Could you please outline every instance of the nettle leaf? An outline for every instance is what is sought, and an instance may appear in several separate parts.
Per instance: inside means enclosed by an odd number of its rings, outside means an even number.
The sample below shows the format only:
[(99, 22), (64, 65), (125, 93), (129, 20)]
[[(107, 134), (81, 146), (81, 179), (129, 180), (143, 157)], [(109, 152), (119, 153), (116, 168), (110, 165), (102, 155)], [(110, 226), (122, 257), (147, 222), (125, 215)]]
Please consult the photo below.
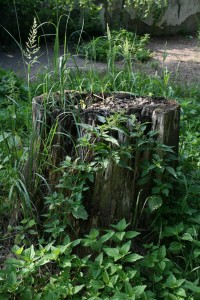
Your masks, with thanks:
[(34, 247), (32, 244), (31, 247), (25, 250), (24, 250), (23, 254), (23, 258), (27, 261), (32, 261), (33, 260), (35, 256), (35, 252)]
[(129, 225), (130, 224), (125, 222), (127, 221), (124, 219), (123, 219), (120, 221), (115, 225), (112, 225), (110, 226), (118, 230), (119, 231), (124, 231)]
[(116, 232), (113, 237), (114, 237), (114, 240), (117, 241), (122, 241), (125, 235), (125, 232), (123, 231), (121, 232)]
[(99, 263), (99, 265), (102, 265), (104, 256), (103, 257), (103, 253), (101, 253), (96, 257), (95, 262)]
[(132, 295), (132, 288), (131, 284), (127, 281), (125, 281), (125, 293), (128, 295)]
[(200, 249), (195, 249), (193, 253), (194, 254), (194, 258), (196, 258), (200, 256)]
[(22, 260), (19, 260), (14, 258), (10, 258), (6, 260), (5, 263), (6, 265), (10, 265), (17, 268), (22, 268), (25, 264), (26, 263)]
[(166, 226), (163, 231), (163, 236), (166, 237), (173, 236), (177, 236), (184, 230), (184, 226), (183, 222), (180, 222), (179, 224), (172, 226)]
[(99, 241), (102, 243), (104, 243), (110, 239), (115, 233), (114, 231), (110, 230), (108, 233), (100, 237)]
[(74, 287), (73, 288), (73, 294), (76, 294), (80, 291), (86, 286), (84, 285), (78, 285)]
[(177, 295), (181, 297), (186, 298), (187, 296), (185, 290), (183, 288), (179, 288), (176, 292), (176, 296)]
[(110, 136), (103, 134), (102, 137), (103, 137), (105, 141), (110, 142), (113, 144), (117, 145), (118, 147), (119, 145), (118, 140), (111, 136)]
[(163, 246), (161, 246), (158, 250), (158, 256), (159, 260), (164, 259), (166, 256), (166, 248), (164, 244)]
[(20, 255), (23, 251), (24, 250), (24, 246), (20, 247), (16, 245), (14, 245), (12, 249), (12, 252), (16, 254), (16, 255)]
[(7, 280), (7, 282), (8, 286), (15, 287), (13, 286), (17, 285), (17, 278), (15, 273), (13, 272), (12, 272), (8, 275)]
[(76, 124), (78, 125), (84, 129), (88, 131), (92, 131), (93, 132), (95, 128), (91, 125), (90, 124), (78, 123)]
[(103, 248), (104, 252), (108, 255), (107, 256), (114, 258), (114, 262), (115, 261), (121, 258), (122, 257), (119, 252), (119, 249), (117, 248), (112, 248), (106, 247), (108, 248)]
[(4, 133), (0, 135), (0, 143), (4, 141), (9, 137), (10, 137), (12, 133), (10, 132), (4, 132)]
[(72, 215), (75, 217), (73, 218), (87, 220), (88, 216), (88, 214), (83, 205), (79, 205), (81, 206), (75, 207), (77, 208), (72, 210)]
[(197, 280), (196, 282), (186, 281), (185, 282), (185, 287), (191, 291), (199, 295), (200, 293), (200, 285), (199, 287)]
[(109, 282), (109, 276), (106, 270), (104, 270), (103, 275), (103, 280), (107, 285)]
[(127, 231), (125, 234), (125, 238), (130, 239), (132, 239), (139, 235), (140, 235), (140, 233), (135, 231)]
[(104, 288), (104, 284), (102, 280), (94, 280), (92, 279), (90, 283), (91, 288), (97, 289), (98, 290)]
[(166, 284), (165, 282), (165, 286), (173, 289), (181, 286), (185, 281), (186, 280), (182, 279), (177, 280), (175, 276), (171, 273), (167, 279)]
[(148, 198), (148, 205), (151, 211), (152, 212), (159, 208), (160, 206), (161, 208), (162, 202), (162, 198), (159, 196), (155, 196), (157, 195), (153, 196), (152, 196)]
[(139, 297), (143, 294), (145, 289), (147, 286), (145, 285), (138, 285), (140, 286), (136, 286), (132, 288), (132, 291), (136, 298), (136, 300), (138, 296)]
[(88, 235), (85, 235), (85, 237), (87, 237), (89, 239), (96, 240), (96, 239), (99, 235), (99, 230), (92, 228), (94, 229), (91, 229)]
[(184, 233), (181, 239), (184, 240), (193, 242), (194, 240), (191, 234), (189, 233)]
[(173, 170), (175, 169), (169, 166), (167, 166), (166, 169), (168, 172), (176, 178), (177, 178), (177, 175), (175, 170)]
[(124, 261), (127, 262), (134, 262), (143, 258), (144, 257), (138, 254), (134, 253), (132, 254), (130, 254), (125, 257)]
[(120, 253), (124, 255), (124, 254), (128, 254), (129, 251), (131, 246), (131, 241), (126, 242), (128, 243), (123, 244), (121, 248), (120, 249)]

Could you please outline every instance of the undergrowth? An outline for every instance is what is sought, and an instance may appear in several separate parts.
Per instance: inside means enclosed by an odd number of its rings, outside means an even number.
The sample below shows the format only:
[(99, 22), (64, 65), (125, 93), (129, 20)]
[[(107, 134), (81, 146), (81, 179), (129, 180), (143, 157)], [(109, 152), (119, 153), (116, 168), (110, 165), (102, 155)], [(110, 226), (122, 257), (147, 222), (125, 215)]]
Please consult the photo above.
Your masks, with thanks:
[(132, 59), (139, 60), (143, 62), (148, 60), (151, 55), (149, 50), (144, 48), (149, 40), (149, 35), (147, 34), (141, 37), (137, 36), (135, 33), (122, 29), (118, 31), (114, 30), (110, 32), (107, 28), (107, 35), (98, 37), (92, 40), (81, 45), (79, 49), (79, 53), (84, 55), (90, 59), (97, 61), (102, 61), (106, 62), (108, 58), (106, 57), (110, 55), (110, 50), (114, 50), (115, 59), (117, 60), (126, 58), (128, 54)]
[[(164, 69), (161, 77), (133, 73), (132, 68), (132, 54), (127, 46), (127, 55), (123, 54), (124, 64), (122, 69), (118, 69), (115, 63), (117, 57), (116, 44), (109, 40), (107, 62), (107, 70), (101, 73), (94, 70), (82, 71), (78, 68), (72, 69), (66, 68), (66, 63), (70, 56), (67, 52), (58, 58), (59, 36), (56, 37), (54, 70), (40, 76), (39, 82), (25, 84), (11, 72), (0, 71), (0, 104), (1, 108), (0, 119), (1, 128), (0, 137), (0, 185), (1, 243), (1, 256), (4, 260), (3, 267), (0, 271), (0, 299), (88, 299), (92, 300), (107, 299), (156, 299), (192, 300), (199, 299), (200, 294), (199, 273), (200, 245), (199, 236), (200, 216), (199, 212), (200, 178), (200, 155), (199, 118), (200, 108), (198, 87), (185, 88), (170, 84), (170, 74)], [(58, 169), (52, 170), (58, 174), (60, 192), (49, 192), (47, 196), (40, 193), (40, 200), (44, 206), (41, 213), (36, 206), (36, 200), (28, 190), (24, 170), (32, 166), (28, 164), (31, 154), (29, 141), (35, 141), (30, 124), (31, 97), (45, 92), (46, 99), (52, 106), (55, 102), (53, 91), (60, 91), (62, 109), (66, 109), (63, 96), (65, 88), (82, 92), (101, 92), (126, 91), (136, 95), (157, 96), (176, 99), (181, 104), (180, 147), (179, 166), (172, 169), (171, 162), (155, 154), (143, 170), (144, 177), (151, 170), (163, 180), (155, 178), (152, 194), (146, 202), (145, 214), (151, 215), (152, 220), (147, 232), (140, 231), (135, 224), (128, 224), (124, 219), (104, 230), (93, 229), (84, 236), (73, 238), (76, 221), (88, 219), (88, 214), (83, 203), (83, 198), (95, 176), (96, 172), (107, 167), (110, 160), (124, 168), (128, 167), (124, 163), (130, 156), (130, 149), (118, 144), (117, 140), (110, 134), (109, 128), (126, 135), (124, 115), (113, 115), (113, 119), (101, 118), (99, 126), (95, 127), (76, 122), (78, 127), (84, 129), (85, 135), (79, 138), (76, 148), (77, 154), (80, 147), (89, 147), (95, 154), (93, 162), (67, 156)], [(170, 153), (170, 149), (163, 145), (159, 146), (152, 141), (155, 133), (145, 136), (145, 125), (138, 122), (135, 117), (131, 116), (129, 122), (136, 130), (132, 132), (137, 145), (157, 148), (161, 147)], [(43, 158), (40, 162), (41, 169), (50, 163), (48, 155), (55, 132), (52, 126), (48, 140), (43, 145)], [(37, 173), (37, 180), (29, 183), (35, 193), (41, 184), (47, 188), (48, 184), (43, 173)], [(84, 108), (84, 100), (74, 104)], [(125, 32), (127, 45), (133, 47)], [(82, 250), (85, 255), (79, 255)], [(33, 156), (33, 161), (38, 160)]]

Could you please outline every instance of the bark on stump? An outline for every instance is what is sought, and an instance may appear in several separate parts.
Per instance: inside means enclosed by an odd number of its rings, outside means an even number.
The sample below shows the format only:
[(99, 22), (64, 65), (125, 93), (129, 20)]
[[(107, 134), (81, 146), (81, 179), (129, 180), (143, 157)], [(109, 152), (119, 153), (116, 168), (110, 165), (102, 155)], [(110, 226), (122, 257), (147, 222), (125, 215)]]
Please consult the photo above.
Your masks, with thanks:
[[(148, 129), (158, 131), (156, 138), (168, 146), (172, 146), (175, 153), (178, 154), (179, 128), (180, 109), (176, 101), (163, 99), (164, 98), (139, 97), (129, 93), (122, 92), (110, 94), (93, 94), (81, 93), (74, 91), (65, 91), (64, 98), (58, 93), (54, 93), (50, 101), (45, 95), (34, 98), (32, 107), (34, 136), (34, 141), (31, 146), (34, 159), (32, 166), (32, 185), (34, 185), (35, 175), (38, 171), (39, 161), (44, 153), (43, 144), (48, 140), (53, 124), (57, 123), (56, 133), (53, 138), (49, 151), (51, 162), (43, 175), (53, 191), (58, 181), (58, 173), (52, 173), (51, 165), (58, 167), (67, 155), (73, 157), (75, 154), (74, 142), (78, 136), (77, 132), (76, 121), (92, 125), (97, 124), (98, 120), (97, 116), (109, 116), (110, 114), (123, 111), (125, 115), (135, 114), (140, 123), (149, 122)], [(107, 169), (96, 174), (94, 184), (91, 188), (89, 193), (85, 195), (84, 204), (89, 215), (88, 220), (78, 225), (78, 230), (87, 232), (91, 226), (105, 227), (125, 217), (128, 222), (132, 222), (134, 214), (138, 195), (142, 188), (141, 197), (143, 204), (145, 200), (151, 193), (152, 183), (148, 183), (142, 187), (137, 184), (137, 180), (139, 176), (140, 164), (144, 158), (148, 157), (149, 153), (133, 153), (133, 157), (129, 162), (130, 166), (134, 171), (120, 167), (113, 163), (109, 163)], [(61, 97), (64, 101), (65, 111), (61, 108)], [(36, 203), (39, 207), (42, 203)]]

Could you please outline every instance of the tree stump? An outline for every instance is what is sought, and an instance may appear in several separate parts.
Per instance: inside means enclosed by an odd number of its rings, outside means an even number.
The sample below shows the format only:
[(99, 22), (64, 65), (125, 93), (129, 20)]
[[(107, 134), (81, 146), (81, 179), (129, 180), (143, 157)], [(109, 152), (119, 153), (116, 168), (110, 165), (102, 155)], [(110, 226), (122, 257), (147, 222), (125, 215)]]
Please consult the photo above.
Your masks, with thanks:
[[(164, 98), (139, 97), (129, 93), (122, 92), (110, 94), (95, 94), (81, 93), (74, 91), (65, 91), (64, 96), (56, 92), (49, 100), (45, 94), (34, 98), (32, 108), (34, 138), (31, 146), (32, 162), (29, 166), (32, 170), (29, 185), (34, 186), (37, 179), (37, 174), (43, 171), (40, 177), (45, 178), (51, 191), (55, 191), (58, 183), (58, 173), (51, 171), (59, 167), (65, 156), (76, 157), (76, 151), (75, 146), (76, 140), (83, 130), (78, 127), (77, 123), (84, 123), (94, 126), (98, 124), (98, 116), (102, 116), (106, 117), (112, 114), (123, 111), (123, 114), (127, 116), (134, 114), (140, 123), (148, 123), (147, 130), (149, 132), (153, 130), (159, 132), (154, 138), (171, 147), (178, 156), (180, 108), (176, 101), (163, 99)], [(142, 185), (137, 184), (140, 177), (141, 167), (143, 159), (151, 159), (152, 153), (145, 151), (136, 151), (127, 162), (130, 168), (124, 168), (111, 161), (106, 168), (96, 173), (94, 181), (89, 190), (85, 194), (83, 201), (89, 216), (87, 221), (79, 223), (77, 231), (82, 231), (87, 232), (91, 226), (105, 227), (123, 218), (132, 223), (138, 211), (138, 202), (143, 206), (147, 197), (151, 195), (152, 185), (152, 181)], [(39, 210), (42, 205), (41, 200), (35, 204)], [(79, 156), (83, 159), (82, 155), (79, 151)], [(118, 133), (117, 139), (121, 139)], [(119, 143), (123, 143), (123, 137)], [(43, 195), (49, 191), (43, 192)]]

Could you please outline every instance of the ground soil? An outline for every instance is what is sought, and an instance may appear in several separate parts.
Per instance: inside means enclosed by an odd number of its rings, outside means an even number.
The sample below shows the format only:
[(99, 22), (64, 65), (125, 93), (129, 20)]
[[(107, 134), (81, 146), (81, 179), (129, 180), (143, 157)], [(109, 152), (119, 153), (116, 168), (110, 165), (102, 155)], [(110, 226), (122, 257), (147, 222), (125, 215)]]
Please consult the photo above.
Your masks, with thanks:
[[(200, 74), (200, 47), (197, 38), (190, 36), (186, 37), (180, 36), (175, 36), (173, 37), (166, 37), (152, 38), (148, 46), (152, 52), (152, 58), (147, 63), (133, 62), (133, 67), (135, 71), (141, 71), (150, 74), (161, 73), (165, 66), (170, 73), (172, 79), (184, 84), (193, 84), (199, 82)], [(6, 69), (11, 69), (19, 75), (25, 78), (26, 74), (26, 67), (23, 61), (21, 53), (18, 49), (14, 51), (0, 51), (0, 67)], [(42, 46), (40, 50), (40, 56), (37, 63), (32, 67), (31, 78), (34, 79), (37, 74), (42, 72), (46, 68), (52, 69), (53, 61), (53, 46), (49, 45), (48, 47)], [(107, 66), (103, 63), (89, 63), (83, 58), (75, 55), (67, 61), (67, 66), (70, 68), (74, 68), (78, 65), (82, 69), (94, 68), (104, 72)]]

